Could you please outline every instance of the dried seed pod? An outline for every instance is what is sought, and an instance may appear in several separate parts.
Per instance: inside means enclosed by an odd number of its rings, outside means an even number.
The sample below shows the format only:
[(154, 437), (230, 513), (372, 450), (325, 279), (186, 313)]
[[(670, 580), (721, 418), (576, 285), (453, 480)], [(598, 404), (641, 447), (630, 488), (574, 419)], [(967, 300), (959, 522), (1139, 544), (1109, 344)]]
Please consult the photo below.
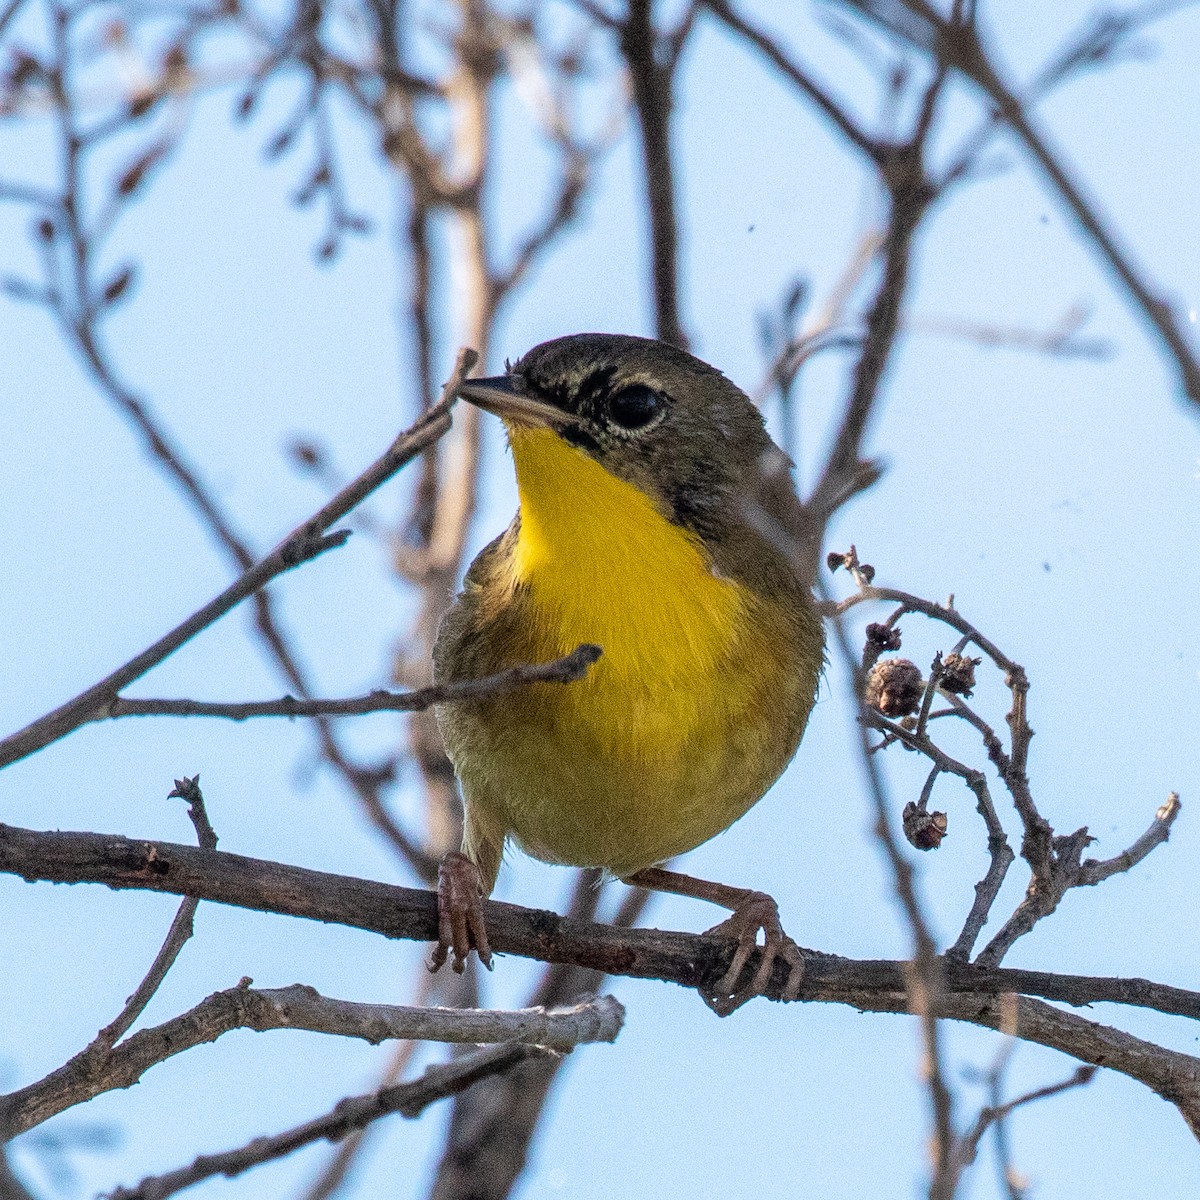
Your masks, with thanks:
[(951, 653), (944, 659), (938, 681), (939, 686), (948, 692), (970, 698), (976, 683), (975, 668), (982, 662), (981, 658), (965, 656), (957, 653)]
[(867, 644), (875, 648), (880, 652), (895, 651), (901, 648), (901, 633), (899, 629), (881, 623), (872, 623), (867, 625), (865, 633)]
[(910, 660), (899, 658), (880, 660), (868, 674), (864, 694), (864, 702), (870, 707), (888, 717), (902, 717), (917, 711), (922, 695), (922, 677), (920, 669)]
[(926, 851), (938, 848), (947, 834), (948, 824), (947, 813), (938, 811), (930, 812), (919, 808), (915, 802), (910, 801), (905, 806), (902, 816), (902, 826), (904, 834), (909, 843), (919, 850)]

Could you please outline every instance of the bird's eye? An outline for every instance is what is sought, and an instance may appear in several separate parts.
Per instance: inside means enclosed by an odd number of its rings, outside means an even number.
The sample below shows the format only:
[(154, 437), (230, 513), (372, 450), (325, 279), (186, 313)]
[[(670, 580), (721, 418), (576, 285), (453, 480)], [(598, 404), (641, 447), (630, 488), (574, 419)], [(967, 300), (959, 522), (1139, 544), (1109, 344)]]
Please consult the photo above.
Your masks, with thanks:
[(613, 422), (623, 428), (629, 430), (639, 429), (647, 425), (659, 412), (662, 406), (662, 398), (659, 393), (644, 385), (637, 384), (626, 387), (614, 394), (609, 403), (609, 413)]

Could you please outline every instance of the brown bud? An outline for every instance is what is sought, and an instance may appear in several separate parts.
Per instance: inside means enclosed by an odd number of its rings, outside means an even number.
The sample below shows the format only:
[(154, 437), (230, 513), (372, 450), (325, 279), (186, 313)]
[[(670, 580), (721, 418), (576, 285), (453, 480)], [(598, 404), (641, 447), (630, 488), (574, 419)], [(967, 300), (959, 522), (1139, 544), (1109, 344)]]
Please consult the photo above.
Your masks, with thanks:
[(865, 633), (867, 644), (881, 652), (898, 650), (901, 646), (901, 634), (898, 628), (878, 623), (872, 623), (867, 625)]
[(169, 48), (162, 61), (162, 74), (169, 80), (177, 80), (186, 70), (188, 66), (188, 56), (186, 47), (178, 42)]
[(875, 576), (875, 569), (871, 564), (863, 563), (858, 565), (858, 571), (863, 580), (868, 584), (872, 582)]
[(897, 658), (878, 661), (868, 674), (864, 694), (864, 701), (870, 707), (888, 717), (902, 717), (917, 711), (922, 696), (922, 677), (920, 669), (910, 660)]
[(14, 90), (19, 90), (33, 80), (39, 78), (46, 73), (40, 61), (20, 47), (14, 49), (10, 57), (10, 65), (8, 71), (8, 82)]
[(134, 277), (134, 268), (130, 265), (126, 265), (110, 280), (103, 290), (102, 295), (103, 304), (107, 306), (114, 303), (126, 293)]
[(839, 552), (831, 552), (827, 555), (826, 564), (830, 572), (836, 572), (839, 568), (849, 565), (847, 554)]
[(951, 653), (944, 659), (938, 681), (939, 686), (948, 692), (966, 697), (970, 697), (975, 686), (975, 668), (982, 662), (981, 658), (965, 656), (957, 653)]
[(139, 119), (147, 114), (162, 98), (162, 93), (152, 90), (148, 90), (139, 93), (130, 100), (128, 108), (128, 117), (132, 120)]
[(298, 438), (289, 445), (288, 450), (298, 465), (311, 469), (323, 465), (325, 457), (320, 447), (313, 442)]
[(118, 196), (125, 198), (132, 196), (142, 185), (149, 173), (165, 158), (168, 148), (166, 143), (160, 141), (151, 145), (131, 163), (119, 177), (115, 189)]
[(910, 801), (905, 806), (902, 816), (902, 826), (905, 837), (915, 848), (924, 851), (938, 848), (947, 834), (948, 824), (947, 814), (943, 812), (929, 812), (919, 808), (915, 802)]

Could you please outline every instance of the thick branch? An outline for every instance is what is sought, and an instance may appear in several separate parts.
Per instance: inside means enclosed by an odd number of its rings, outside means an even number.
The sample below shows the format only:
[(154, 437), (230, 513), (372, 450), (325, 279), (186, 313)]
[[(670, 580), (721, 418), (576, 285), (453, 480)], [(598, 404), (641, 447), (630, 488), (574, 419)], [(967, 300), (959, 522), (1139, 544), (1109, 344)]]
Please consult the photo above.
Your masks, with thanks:
[(537, 1045), (564, 1052), (583, 1042), (614, 1041), (623, 1022), (624, 1008), (610, 996), (551, 1011), (541, 1007), (512, 1011), (412, 1007), (351, 1002), (324, 997), (312, 988), (298, 983), (281, 989), (252, 989), (245, 979), (239, 985), (211, 995), (190, 1010), (155, 1027), (141, 1030), (114, 1047), (92, 1045), (44, 1078), (0, 1099), (0, 1130), (9, 1138), (32, 1128), (67, 1109), (109, 1091), (133, 1087), (150, 1068), (178, 1054), (218, 1039), (221, 1035), (239, 1028), (259, 1031), (294, 1029), (362, 1039), (374, 1044), (393, 1039), (415, 1039), (460, 1044), (503, 1042)]
[[(0, 873), (17, 875), (31, 882), (98, 883), (114, 888), (184, 895), (254, 910), (339, 924), (401, 939), (432, 941), (437, 937), (437, 902), (433, 893), (196, 847), (92, 833), (29, 830), (0, 823)], [(620, 929), (490, 900), (484, 905), (490, 940), (497, 951), (542, 961), (587, 967), (607, 974), (664, 980), (695, 988), (714, 982), (726, 970), (733, 951), (729, 943), (706, 936), (653, 930)], [(1200, 1020), (1200, 993), (1135, 978), (1075, 976), (1016, 969), (986, 969), (973, 964), (947, 962), (943, 976), (947, 991), (998, 994), (1015, 991), (1080, 1006), (1109, 1001)], [(884, 960), (851, 960), (807, 949), (805, 979), (800, 999), (818, 999), (817, 991), (856, 989), (903, 992), (906, 964)], [(767, 991), (770, 998), (781, 998), (787, 972), (780, 968)]]
[[(182, 894), (256, 910), (343, 924), (397, 938), (433, 941), (437, 930), (437, 898), (431, 893), (185, 846), (87, 833), (36, 832), (0, 825), (0, 871), (33, 880), (103, 883), (111, 887)], [(484, 908), (494, 950), (548, 962), (573, 964), (613, 975), (658, 979), (700, 990), (710, 987), (727, 969), (735, 947), (721, 938), (654, 930), (617, 929), (491, 901)], [(1114, 1002), (1200, 1019), (1200, 993), (1138, 979), (1075, 976), (1009, 969), (988, 969), (943, 958), (936, 1014), (997, 1029), (1000, 1022), (998, 995), (1019, 992), (1077, 1005)], [(1038, 1003), (1023, 1036), (1137, 1078), (1179, 1106), (1193, 1128), (1200, 1130), (1200, 1062)], [(806, 950), (806, 969), (799, 1000), (843, 1003), (874, 1011), (908, 1011), (908, 963), (885, 961), (856, 961)], [(781, 965), (766, 993), (780, 999), (788, 973)]]

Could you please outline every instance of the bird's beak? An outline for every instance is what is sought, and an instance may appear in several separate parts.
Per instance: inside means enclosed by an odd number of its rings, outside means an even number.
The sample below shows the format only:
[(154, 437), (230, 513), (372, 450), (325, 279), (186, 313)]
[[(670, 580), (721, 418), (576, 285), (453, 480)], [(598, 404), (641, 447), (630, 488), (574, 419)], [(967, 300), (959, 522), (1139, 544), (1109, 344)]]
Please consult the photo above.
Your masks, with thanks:
[(476, 406), (514, 424), (538, 427), (549, 427), (579, 424), (578, 419), (573, 414), (532, 396), (519, 389), (510, 374), (498, 377), (467, 379), (458, 387), (458, 396)]

